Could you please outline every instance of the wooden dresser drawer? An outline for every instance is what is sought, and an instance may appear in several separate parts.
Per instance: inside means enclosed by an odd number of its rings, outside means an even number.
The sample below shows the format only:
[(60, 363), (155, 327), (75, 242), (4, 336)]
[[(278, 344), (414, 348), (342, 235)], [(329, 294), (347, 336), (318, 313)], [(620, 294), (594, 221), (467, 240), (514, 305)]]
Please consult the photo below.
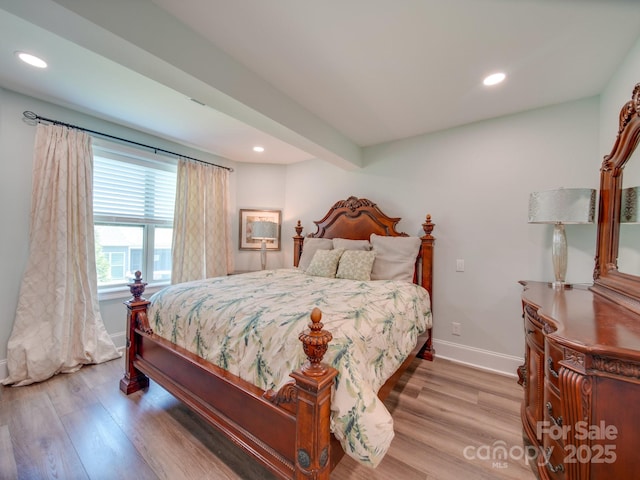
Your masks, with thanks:
[(561, 402), (560, 398), (550, 386), (548, 379), (545, 383), (545, 391), (544, 395), (545, 401), (543, 418), (545, 422), (546, 427), (543, 431), (541, 458), (539, 458), (539, 464), (543, 463), (543, 467), (549, 479), (565, 479), (566, 469), (564, 464), (565, 454), (565, 438), (564, 421), (561, 414)]
[(547, 424), (548, 430), (552, 430), (554, 438), (564, 445), (564, 441), (563, 436), (560, 431), (564, 425), (564, 420), (561, 411), (561, 402), (560, 398), (554, 389), (550, 388), (550, 383), (547, 379), (545, 383), (544, 402), (544, 420), (549, 423)]
[(551, 341), (547, 341), (545, 345), (545, 376), (553, 387), (559, 392), (559, 380), (560, 362), (564, 357), (564, 353), (562, 348)]
[(565, 455), (566, 457), (564, 446), (555, 440), (546, 438), (544, 444), (543, 451), (538, 458), (538, 463), (547, 474), (548, 478), (556, 480), (562, 480), (566, 478), (566, 468), (564, 463)]
[(525, 313), (525, 319), (524, 323), (525, 333), (527, 341), (532, 342), (542, 351), (544, 351), (544, 337), (541, 326), (533, 319), (531, 317), (529, 314)]

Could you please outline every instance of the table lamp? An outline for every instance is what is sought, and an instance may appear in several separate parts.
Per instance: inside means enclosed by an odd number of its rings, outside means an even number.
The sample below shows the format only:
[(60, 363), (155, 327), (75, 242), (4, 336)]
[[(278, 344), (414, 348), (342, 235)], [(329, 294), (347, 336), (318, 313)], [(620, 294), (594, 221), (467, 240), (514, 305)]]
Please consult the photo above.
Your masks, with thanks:
[(261, 242), (261, 269), (265, 271), (266, 265), (266, 240), (277, 240), (278, 224), (270, 221), (255, 221), (252, 225), (251, 239), (262, 241)]
[(552, 284), (554, 288), (564, 288), (567, 266), (567, 244), (564, 224), (585, 224), (594, 222), (595, 212), (595, 199), (596, 193), (595, 189), (579, 188), (560, 188), (562, 189), (530, 193), (528, 223), (554, 224), (552, 243), (552, 258), (555, 280)]

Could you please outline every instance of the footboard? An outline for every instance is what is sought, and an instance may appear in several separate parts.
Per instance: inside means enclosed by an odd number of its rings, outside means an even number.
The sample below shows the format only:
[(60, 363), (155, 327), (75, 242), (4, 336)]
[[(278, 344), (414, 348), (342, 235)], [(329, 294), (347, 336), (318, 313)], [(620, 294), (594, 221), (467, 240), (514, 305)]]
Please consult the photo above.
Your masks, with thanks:
[(291, 373), (293, 380), (278, 392), (267, 392), (154, 334), (151, 329), (147, 317), (148, 301), (142, 297), (145, 285), (137, 271), (135, 281), (129, 285), (133, 298), (126, 303), (128, 315), (125, 376), (120, 381), (120, 390), (128, 394), (147, 387), (151, 378), (179, 399), (279, 477), (285, 479), (328, 479), (331, 466), (330, 404), (331, 390), (337, 371), (321, 362), (332, 335), (323, 329), (320, 310), (314, 308), (308, 330), (299, 335), (308, 361), (299, 369)]

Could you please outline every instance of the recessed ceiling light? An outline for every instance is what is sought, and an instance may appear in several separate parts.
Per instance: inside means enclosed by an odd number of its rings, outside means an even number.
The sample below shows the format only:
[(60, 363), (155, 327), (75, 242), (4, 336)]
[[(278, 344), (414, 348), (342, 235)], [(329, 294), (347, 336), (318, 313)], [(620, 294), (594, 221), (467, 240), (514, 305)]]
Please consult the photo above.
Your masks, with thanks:
[(259, 153), (264, 152), (264, 147), (260, 146), (254, 146), (253, 149), (254, 152), (258, 152)]
[(499, 73), (495, 73), (488, 76), (483, 80), (483, 84), (486, 86), (492, 86), (501, 83), (506, 77), (506, 75), (501, 72), (497, 72)]
[(47, 68), (47, 63), (40, 58), (30, 54), (23, 52), (15, 52), (15, 53), (19, 59), (28, 64), (35, 67), (40, 68)]

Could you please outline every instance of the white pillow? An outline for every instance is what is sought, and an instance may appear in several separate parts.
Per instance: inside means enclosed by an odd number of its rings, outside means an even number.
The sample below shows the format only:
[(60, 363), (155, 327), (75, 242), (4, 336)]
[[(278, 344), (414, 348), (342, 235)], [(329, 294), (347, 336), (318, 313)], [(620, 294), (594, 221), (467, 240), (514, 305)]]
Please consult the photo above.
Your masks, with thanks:
[(355, 240), (340, 238), (333, 238), (333, 249), (343, 248), (346, 250), (363, 250), (367, 251), (373, 248), (368, 240)]
[(352, 250), (346, 250), (340, 258), (336, 275), (336, 278), (367, 281), (371, 279), (371, 273), (376, 253), (375, 251)]
[(344, 251), (343, 249), (338, 249), (328, 250), (318, 249), (315, 253), (313, 258), (309, 266), (305, 271), (306, 274), (311, 275), (331, 278), (335, 278), (340, 258)]
[(371, 274), (371, 280), (403, 280), (409, 282), (413, 282), (415, 268), (415, 264), (421, 244), (420, 238), (416, 237), (399, 237), (383, 236), (371, 234), (370, 239), (373, 249), (376, 253), (376, 255)]
[(303, 248), (301, 257), (298, 264), (298, 268), (304, 271), (308, 268), (317, 250), (321, 249), (328, 250), (333, 249), (333, 239), (304, 237)]

